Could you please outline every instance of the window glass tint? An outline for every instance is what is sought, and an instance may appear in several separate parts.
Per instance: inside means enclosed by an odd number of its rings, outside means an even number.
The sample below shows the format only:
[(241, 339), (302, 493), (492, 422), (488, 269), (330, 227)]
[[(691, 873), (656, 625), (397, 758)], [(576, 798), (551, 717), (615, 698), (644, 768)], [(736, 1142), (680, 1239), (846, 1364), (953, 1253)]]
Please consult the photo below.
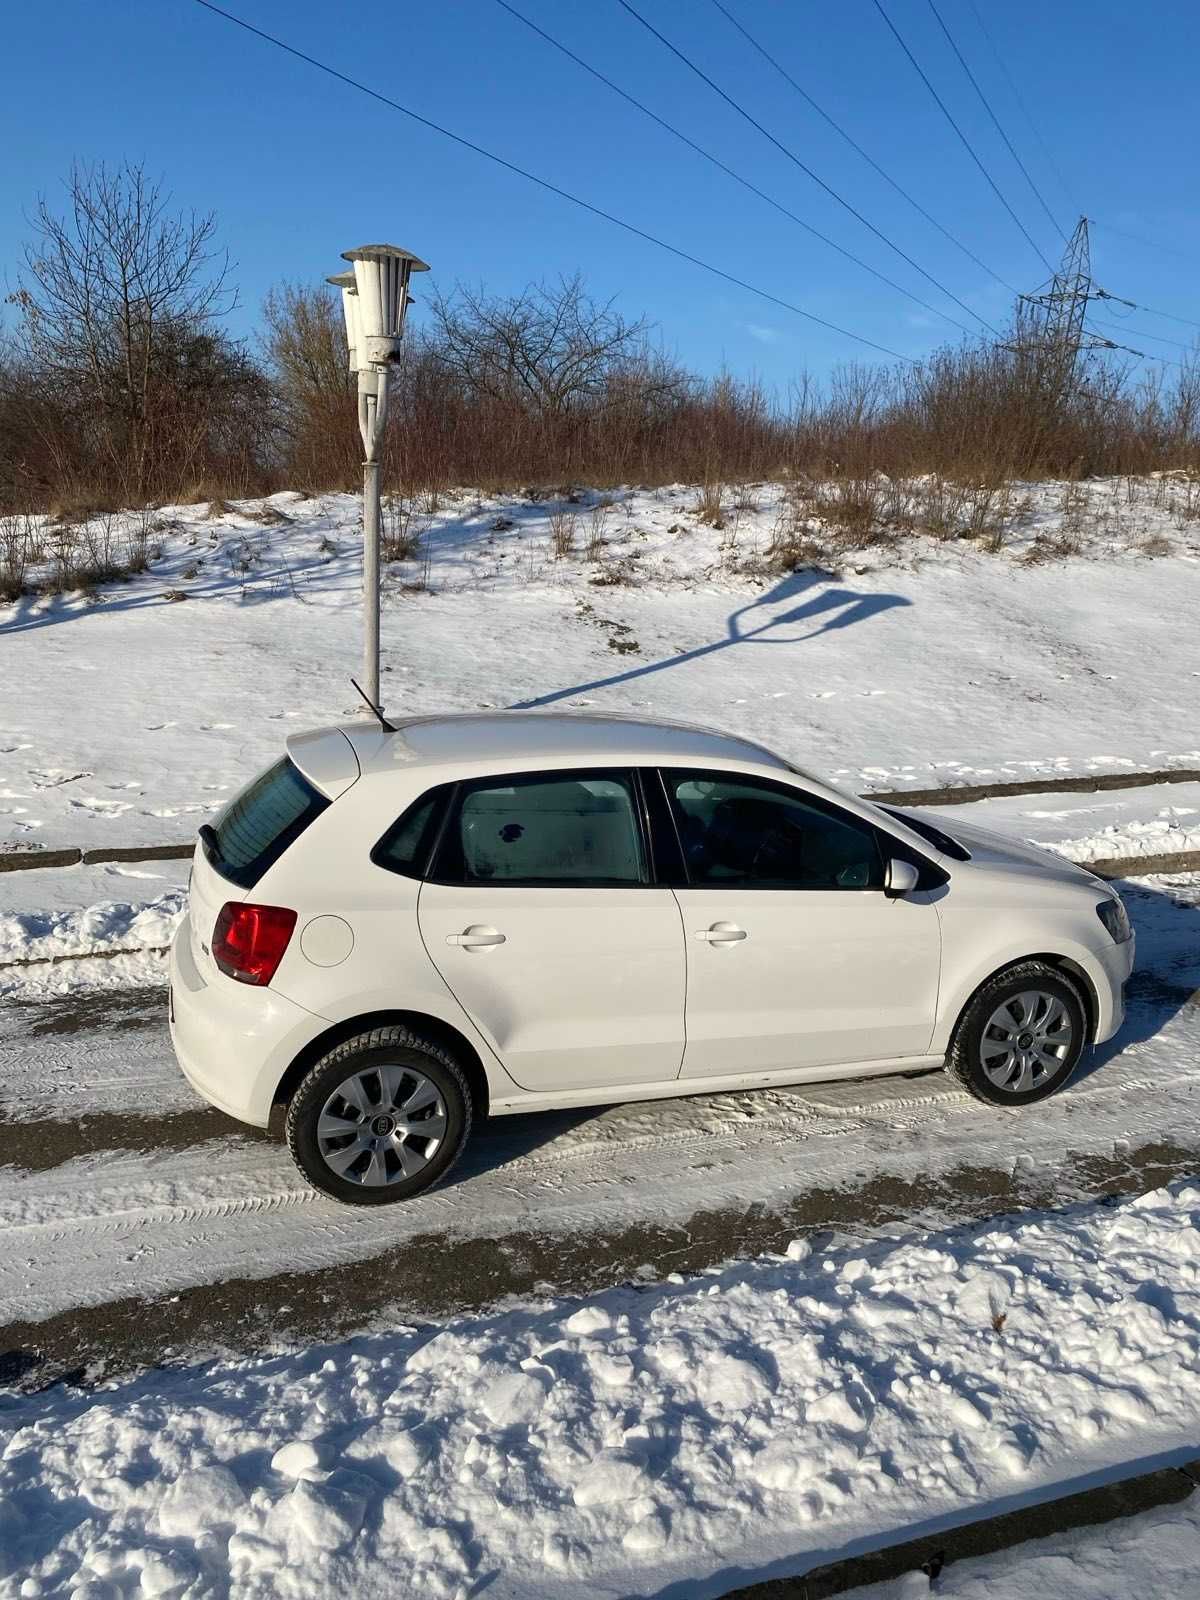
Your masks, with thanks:
[(268, 868), (329, 804), (286, 757), (267, 770), (229, 804), (204, 842), (209, 861), (223, 876), (241, 887), (251, 888)]
[(377, 865), (406, 876), (417, 878), (423, 877), (446, 801), (453, 787), (444, 785), (432, 790), (411, 805), (381, 839), (371, 854), (371, 860)]
[(436, 876), (441, 880), (468, 883), (555, 885), (560, 884), (620, 885), (645, 883), (646, 871), (631, 779), (625, 773), (580, 773), (533, 776), (463, 784), (439, 854)]
[(875, 833), (868, 825), (781, 788), (730, 775), (673, 771), (665, 774), (668, 793), (674, 807), (691, 884), (710, 886), (732, 885), (821, 890), (882, 888), (883, 868)]

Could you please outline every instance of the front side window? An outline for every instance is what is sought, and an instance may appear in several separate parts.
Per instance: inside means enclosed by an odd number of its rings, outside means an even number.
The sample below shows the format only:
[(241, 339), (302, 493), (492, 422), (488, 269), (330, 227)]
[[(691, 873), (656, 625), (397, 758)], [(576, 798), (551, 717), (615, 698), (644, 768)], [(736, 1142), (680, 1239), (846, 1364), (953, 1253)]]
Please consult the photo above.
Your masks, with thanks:
[(624, 772), (582, 772), (524, 775), (461, 784), (443, 836), (433, 874), (439, 882), (509, 886), (617, 886), (642, 884), (649, 881), (632, 777)]
[(691, 885), (709, 887), (733, 886), (812, 890), (859, 890), (883, 888), (883, 864), (876, 834), (869, 825), (786, 787), (730, 774), (674, 770), (663, 773), (673, 811)]

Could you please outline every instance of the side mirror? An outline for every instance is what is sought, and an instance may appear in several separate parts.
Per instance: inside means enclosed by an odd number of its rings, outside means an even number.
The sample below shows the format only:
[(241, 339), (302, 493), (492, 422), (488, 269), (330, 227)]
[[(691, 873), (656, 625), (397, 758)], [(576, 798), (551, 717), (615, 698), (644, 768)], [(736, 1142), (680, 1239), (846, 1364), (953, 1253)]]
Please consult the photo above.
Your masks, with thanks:
[(915, 889), (919, 881), (919, 870), (910, 862), (893, 857), (887, 864), (885, 874), (885, 893), (892, 898), (901, 897)]

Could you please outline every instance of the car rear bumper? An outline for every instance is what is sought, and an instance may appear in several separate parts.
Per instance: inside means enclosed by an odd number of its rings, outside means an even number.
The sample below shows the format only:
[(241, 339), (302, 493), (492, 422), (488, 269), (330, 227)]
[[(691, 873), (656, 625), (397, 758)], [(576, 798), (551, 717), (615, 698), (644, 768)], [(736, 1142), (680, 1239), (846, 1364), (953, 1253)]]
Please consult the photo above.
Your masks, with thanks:
[(189, 919), (185, 916), (172, 943), (169, 966), (171, 1001), (170, 1034), (179, 1065), (191, 1085), (204, 1099), (236, 1119), (260, 1127), (267, 1127), (278, 1084), (300, 1050), (328, 1026), (326, 1021), (270, 989), (238, 984), (234, 979), (207, 978), (198, 970), (191, 946)]

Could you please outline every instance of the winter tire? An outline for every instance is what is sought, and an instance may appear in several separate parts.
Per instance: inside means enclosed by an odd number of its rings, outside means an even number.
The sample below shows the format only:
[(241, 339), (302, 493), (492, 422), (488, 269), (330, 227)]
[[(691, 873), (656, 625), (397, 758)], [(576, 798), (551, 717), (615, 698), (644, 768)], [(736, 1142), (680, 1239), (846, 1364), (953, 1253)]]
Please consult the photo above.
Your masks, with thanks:
[(1087, 1046), (1088, 1017), (1077, 982), (1056, 968), (1040, 961), (1027, 961), (993, 976), (977, 991), (960, 1017), (946, 1059), (946, 1070), (973, 1096), (989, 1103), (1007, 1106), (1030, 1105), (1056, 1092), (1071, 1078)]
[(469, 1084), (454, 1057), (442, 1046), (405, 1027), (382, 1027), (346, 1040), (315, 1063), (302, 1080), (288, 1107), (285, 1136), (296, 1164), (314, 1186), (341, 1202), (360, 1205), (388, 1204), (410, 1198), (442, 1180), (461, 1153), (470, 1131), (472, 1108)]

